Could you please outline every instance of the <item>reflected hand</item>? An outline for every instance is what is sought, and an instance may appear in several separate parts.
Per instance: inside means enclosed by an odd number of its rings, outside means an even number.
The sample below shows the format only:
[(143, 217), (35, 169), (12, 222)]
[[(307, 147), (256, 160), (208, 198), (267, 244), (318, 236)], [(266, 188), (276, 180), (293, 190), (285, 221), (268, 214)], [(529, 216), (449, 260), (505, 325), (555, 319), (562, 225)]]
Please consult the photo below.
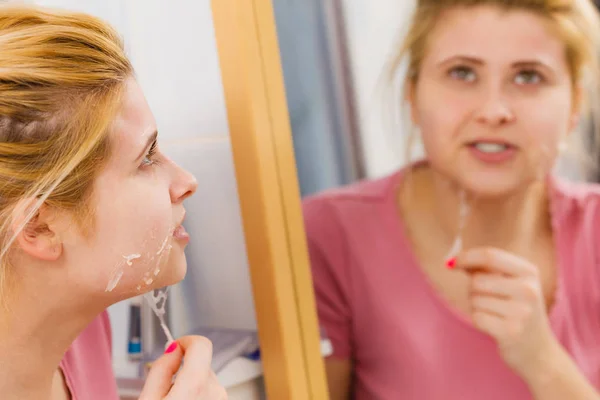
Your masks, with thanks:
[(526, 260), (505, 251), (493, 248), (476, 248), (462, 253), (455, 260), (455, 268), (465, 270), (471, 278), (470, 304), (472, 320), (476, 328), (493, 337), (505, 362), (519, 375), (528, 382), (536, 378), (546, 360), (553, 355), (560, 345), (554, 336), (549, 324), (543, 292), (537, 267)]
[[(176, 340), (176, 348), (170, 352), (166, 353), (153, 363), (139, 400), (227, 400), (227, 394), (225, 390), (219, 383), (215, 374), (211, 369), (212, 349), (212, 344), (208, 339), (198, 336), (186, 336)], [(183, 360), (183, 366), (179, 369)], [(173, 377), (177, 375), (173, 383)]]

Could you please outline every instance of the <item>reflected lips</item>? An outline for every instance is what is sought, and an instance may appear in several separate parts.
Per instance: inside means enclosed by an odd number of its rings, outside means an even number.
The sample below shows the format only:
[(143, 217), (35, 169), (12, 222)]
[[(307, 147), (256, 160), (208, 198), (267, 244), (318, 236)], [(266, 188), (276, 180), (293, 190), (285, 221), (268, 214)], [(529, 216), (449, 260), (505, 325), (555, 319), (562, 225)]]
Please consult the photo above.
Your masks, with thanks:
[(479, 143), (473, 143), (468, 146), (470, 151), (473, 156), (484, 163), (495, 164), (503, 163), (513, 159), (516, 154), (517, 150), (514, 146), (507, 144), (477, 142)]

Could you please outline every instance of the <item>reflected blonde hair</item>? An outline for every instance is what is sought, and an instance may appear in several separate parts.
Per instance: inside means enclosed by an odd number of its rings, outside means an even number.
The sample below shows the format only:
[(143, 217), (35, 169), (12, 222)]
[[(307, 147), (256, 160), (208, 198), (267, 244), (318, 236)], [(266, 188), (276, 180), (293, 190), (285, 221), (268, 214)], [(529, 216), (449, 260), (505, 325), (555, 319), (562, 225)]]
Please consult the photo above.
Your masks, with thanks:
[[(90, 221), (90, 197), (94, 180), (109, 156), (110, 148), (108, 133), (121, 103), (126, 80), (134, 73), (125, 53), (120, 37), (109, 25), (97, 18), (85, 14), (28, 6), (7, 4), (0, 6), (0, 262), (0, 293), (5, 296), (9, 276), (12, 244), (19, 232), (37, 213), (42, 204), (62, 210), (73, 212), (82, 228)], [(24, 212), (26, 217), (16, 227), (14, 217)]]
[[(418, 82), (422, 62), (427, 50), (428, 38), (442, 14), (451, 8), (462, 7), (466, 8), (487, 5), (495, 6), (504, 11), (524, 11), (531, 12), (545, 19), (565, 43), (565, 53), (573, 84), (582, 86), (588, 91), (580, 106), (587, 118), (582, 127), (586, 129), (595, 128), (596, 142), (600, 143), (600, 127), (596, 125), (600, 120), (600, 61), (599, 57), (600, 45), (600, 20), (597, 9), (591, 0), (418, 0), (410, 25), (395, 53), (389, 62), (383, 77), (386, 83), (388, 103), (392, 108), (393, 117), (398, 122), (410, 125), (407, 111), (409, 107), (406, 101), (409, 88)], [(598, 149), (596, 148), (587, 164), (588, 171), (598, 163)], [(408, 137), (408, 158), (410, 158), (411, 143), (416, 139), (412, 133)]]

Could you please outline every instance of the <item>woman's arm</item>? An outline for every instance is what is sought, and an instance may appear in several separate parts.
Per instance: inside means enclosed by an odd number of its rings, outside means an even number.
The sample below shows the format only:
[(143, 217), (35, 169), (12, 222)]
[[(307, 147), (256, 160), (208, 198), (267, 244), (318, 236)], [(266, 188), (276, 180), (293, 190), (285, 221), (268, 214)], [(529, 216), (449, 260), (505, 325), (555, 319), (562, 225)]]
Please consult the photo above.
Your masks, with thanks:
[(353, 316), (350, 303), (353, 296), (347, 259), (349, 253), (341, 226), (335, 217), (336, 213), (326, 198), (304, 199), (303, 210), (315, 297), (320, 326), (327, 338), (331, 342), (333, 354), (325, 359), (325, 366), (329, 390), (330, 400), (347, 400), (351, 399), (353, 370), (352, 325)]
[(562, 400), (566, 399), (575, 400), (600, 400), (600, 395), (580, 371), (572, 359), (562, 347), (558, 345), (549, 357), (546, 362), (540, 365), (538, 373), (532, 374), (528, 382), (527, 382), (535, 400)]
[(539, 276), (539, 269), (528, 261), (503, 250), (491, 248), (477, 248), (468, 250), (447, 265), (452, 268), (456, 267), (465, 271), (471, 276), (471, 293), (472, 319), (475, 326), (495, 339), (504, 361), (525, 381), (536, 400), (600, 400), (600, 395), (587, 380), (553, 334), (548, 318)]

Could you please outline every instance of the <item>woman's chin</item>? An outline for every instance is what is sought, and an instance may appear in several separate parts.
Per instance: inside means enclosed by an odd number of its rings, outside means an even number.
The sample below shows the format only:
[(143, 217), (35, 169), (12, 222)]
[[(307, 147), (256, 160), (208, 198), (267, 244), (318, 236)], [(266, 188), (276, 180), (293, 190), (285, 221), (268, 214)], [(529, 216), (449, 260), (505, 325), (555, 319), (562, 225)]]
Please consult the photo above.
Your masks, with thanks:
[(459, 185), (470, 194), (473, 198), (493, 200), (511, 196), (529, 187), (533, 182), (527, 182), (515, 177), (496, 177), (495, 179), (491, 179), (491, 177), (476, 177), (470, 176), (459, 180)]
[(171, 263), (160, 268), (154, 276), (150, 277), (146, 276), (137, 278), (130, 277), (129, 279), (123, 279), (115, 285), (112, 290), (107, 289), (103, 290), (104, 294), (102, 297), (106, 300), (108, 298), (111, 303), (117, 302), (129, 298), (145, 294), (154, 290), (174, 285), (182, 281), (185, 277), (187, 270), (187, 263), (184, 257), (176, 262)]
[(185, 278), (187, 271), (187, 263), (185, 257), (174, 265), (166, 266), (164, 273), (165, 274), (159, 275), (160, 279), (157, 279), (157, 284), (161, 286), (158, 287), (172, 286), (180, 282)]

